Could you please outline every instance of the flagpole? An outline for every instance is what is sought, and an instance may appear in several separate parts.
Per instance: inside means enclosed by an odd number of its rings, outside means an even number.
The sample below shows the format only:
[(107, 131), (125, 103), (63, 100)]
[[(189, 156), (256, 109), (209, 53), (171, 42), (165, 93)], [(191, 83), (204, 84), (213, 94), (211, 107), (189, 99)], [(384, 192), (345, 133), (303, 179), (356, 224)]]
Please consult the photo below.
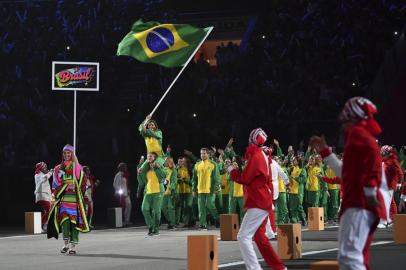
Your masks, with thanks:
[(186, 67), (193, 58), (195, 54), (201, 46), (211, 32), (214, 28), (215, 27), (211, 26), (206, 34), (206, 36), (204, 37), (196, 48), (194, 52), (191, 54), (189, 58), (184, 65), (178, 74), (172, 82), (166, 91), (156, 105), (150, 114), (152, 116), (163, 100), (169, 92)]

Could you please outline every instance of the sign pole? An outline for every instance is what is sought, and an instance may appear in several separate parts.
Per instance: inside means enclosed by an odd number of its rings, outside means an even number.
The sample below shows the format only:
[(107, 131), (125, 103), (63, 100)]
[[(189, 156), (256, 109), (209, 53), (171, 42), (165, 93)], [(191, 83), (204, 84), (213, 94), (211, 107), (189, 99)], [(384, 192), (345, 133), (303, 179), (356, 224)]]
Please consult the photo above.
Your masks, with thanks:
[(77, 103), (77, 91), (99, 91), (99, 62), (74, 62), (56, 61), (52, 61), (52, 90), (55, 91), (68, 90), (74, 92), (73, 133), (73, 146), (76, 151), (77, 144), (76, 139)]
[(74, 114), (73, 118), (74, 116), (73, 129), (73, 145), (75, 153), (76, 151), (76, 111), (77, 95), (77, 90), (72, 91), (74, 92)]

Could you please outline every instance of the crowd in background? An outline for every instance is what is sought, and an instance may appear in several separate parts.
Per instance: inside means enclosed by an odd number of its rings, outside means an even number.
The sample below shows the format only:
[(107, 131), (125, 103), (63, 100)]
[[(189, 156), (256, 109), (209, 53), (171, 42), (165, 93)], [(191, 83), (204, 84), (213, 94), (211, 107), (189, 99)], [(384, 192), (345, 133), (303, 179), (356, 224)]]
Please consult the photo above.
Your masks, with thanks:
[[(196, 151), (203, 144), (222, 144), (225, 137), (234, 136), (236, 149), (242, 151), (248, 131), (254, 126), (260, 126), (273, 131), (271, 135), (300, 148), (311, 133), (325, 133), (339, 148), (342, 143), (336, 132), (335, 116), (347, 97), (357, 95), (368, 95), (368, 89), (380, 65), (386, 50), (392, 46), (403, 28), (406, 6), (399, 1), (314, 1), (271, 1), (268, 7), (257, 11), (258, 20), (244, 48), (230, 43), (218, 48), (216, 55), (217, 67), (213, 68), (204, 61), (192, 63), (158, 111), (156, 117), (166, 128), (166, 141), (176, 143), (178, 150), (189, 147)], [(63, 1), (7, 1), (0, 4), (0, 60), (3, 67), (0, 80), (0, 162), (2, 169), (29, 168), (40, 159), (52, 163), (59, 159), (59, 147), (72, 141), (73, 115), (73, 101), (72, 92), (51, 92), (51, 61), (95, 61), (101, 63), (101, 91), (97, 93), (78, 93), (78, 150), (80, 157), (105, 179), (109, 179), (115, 163), (121, 160), (129, 161), (130, 172), (135, 175), (135, 165), (143, 146), (136, 134), (137, 125), (152, 108), (178, 71), (141, 63), (132, 59), (115, 56), (118, 43), (138, 18), (163, 22), (173, 22), (181, 19), (182, 13), (175, 10), (163, 12), (159, 7), (161, 1)], [(17, 177), (31, 179), (30, 172)], [(14, 173), (5, 173), (12, 180)]]

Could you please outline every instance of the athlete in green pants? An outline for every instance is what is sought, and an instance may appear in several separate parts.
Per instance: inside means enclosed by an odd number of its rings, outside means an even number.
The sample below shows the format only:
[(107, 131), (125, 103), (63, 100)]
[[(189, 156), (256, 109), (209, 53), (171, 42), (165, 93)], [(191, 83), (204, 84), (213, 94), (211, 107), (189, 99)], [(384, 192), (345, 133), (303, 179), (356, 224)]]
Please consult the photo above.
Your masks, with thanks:
[(168, 226), (167, 229), (173, 229), (176, 223), (175, 214), (175, 206), (177, 198), (177, 171), (173, 159), (170, 157), (166, 157), (165, 160), (164, 166), (166, 170), (166, 176), (164, 184), (166, 185), (165, 194), (164, 192), (162, 207), (162, 211), (164, 215), (168, 222)]
[(319, 181), (317, 177), (320, 173), (320, 169), (319, 167), (315, 165), (315, 160), (313, 156), (309, 157), (309, 162), (307, 166), (307, 175), (308, 175), (306, 184), (307, 196), (307, 206), (310, 207), (319, 207)]
[(240, 184), (236, 182), (232, 181), (229, 186), (230, 186), (229, 195), (229, 208), (228, 213), (231, 214), (237, 214), (239, 215), (239, 219), (240, 225), (241, 225), (243, 217), (244, 217), (243, 198), (244, 194), (243, 189), (243, 185)]
[(188, 161), (184, 156), (179, 161), (179, 165), (177, 170), (178, 186), (178, 201), (176, 211), (176, 225), (181, 221), (183, 222), (185, 227), (192, 227), (194, 222), (193, 217), (192, 207), (193, 201), (193, 197), (191, 191), (191, 185), (192, 187), (191, 179), (192, 171), (191, 166), (189, 170)]
[[(327, 211), (328, 213), (328, 222), (331, 223), (336, 223), (338, 220), (338, 212), (340, 200), (339, 197), (339, 189), (337, 184), (328, 184), (327, 183), (329, 196), (328, 201), (328, 207)], [(326, 177), (331, 179), (336, 177), (335, 173), (333, 171), (330, 167), (327, 167), (325, 174)]]
[(148, 153), (146, 162), (140, 167), (139, 172), (139, 184), (137, 192), (137, 197), (140, 197), (141, 192), (143, 192), (144, 196), (141, 208), (144, 216), (145, 221), (149, 229), (148, 236), (159, 235), (159, 230), (161, 215), (161, 211), (164, 188), (163, 184), (166, 174), (164, 167), (157, 161), (157, 155), (154, 153)]
[(214, 205), (215, 201), (215, 196), (219, 191), (219, 171), (216, 163), (210, 160), (209, 157), (207, 148), (202, 148), (200, 151), (201, 157), (201, 161), (195, 164), (193, 173), (192, 184), (193, 195), (196, 196), (197, 193), (199, 214), (200, 230), (207, 230), (207, 214), (209, 213), (215, 222), (218, 223), (218, 214)]
[(292, 165), (290, 169), (290, 180), (289, 203), (289, 209), (291, 216), (291, 223), (298, 223), (306, 219), (306, 215), (304, 213), (302, 204), (303, 202), (303, 186), (306, 181), (306, 170), (301, 168), (300, 169), (298, 158), (293, 156), (292, 161)]

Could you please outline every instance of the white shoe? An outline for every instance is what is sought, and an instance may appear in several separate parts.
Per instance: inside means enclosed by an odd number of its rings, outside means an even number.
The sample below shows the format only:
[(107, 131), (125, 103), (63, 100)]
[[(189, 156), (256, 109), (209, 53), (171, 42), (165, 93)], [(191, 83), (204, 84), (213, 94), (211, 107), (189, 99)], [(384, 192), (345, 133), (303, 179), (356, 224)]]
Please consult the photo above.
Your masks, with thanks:
[(275, 239), (275, 235), (276, 236), (274, 233), (270, 232), (271, 233), (267, 233), (266, 235), (269, 240)]
[(391, 223), (387, 223), (386, 226), (388, 228), (389, 228), (393, 226), (393, 222), (389, 222)]
[(381, 229), (386, 228), (386, 225), (381, 223), (379, 224), (378, 224), (377, 228)]

